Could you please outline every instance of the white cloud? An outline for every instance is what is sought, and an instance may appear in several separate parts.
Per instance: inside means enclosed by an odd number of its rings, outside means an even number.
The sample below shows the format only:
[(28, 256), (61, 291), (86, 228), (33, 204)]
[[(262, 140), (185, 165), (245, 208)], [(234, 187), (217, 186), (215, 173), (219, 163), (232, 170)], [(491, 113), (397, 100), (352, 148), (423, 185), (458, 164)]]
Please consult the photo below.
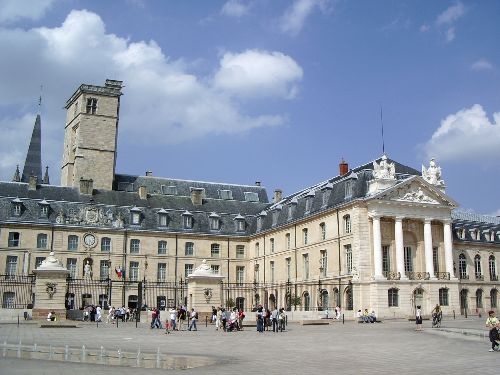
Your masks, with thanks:
[(439, 26), (445, 25), (449, 25), (453, 23), (465, 15), (466, 10), (464, 6), (461, 2), (458, 2), (454, 5), (449, 7), (444, 11), (440, 14), (438, 16), (435, 23)]
[(14, 22), (24, 18), (35, 20), (40, 19), (51, 6), (54, 0), (2, 0), (0, 3), (0, 23)]
[(244, 3), (243, 1), (239, 0), (230, 0), (225, 3), (221, 9), (220, 13), (226, 16), (239, 18), (248, 14), (250, 8), (250, 4), (248, 3)]
[[(208, 76), (198, 76), (189, 71), (190, 64), (182, 60), (169, 58), (155, 41), (130, 42), (127, 38), (108, 33), (102, 20), (97, 14), (83, 10), (71, 12), (60, 27), (50, 28), (45, 27), (27, 30), (0, 28), (0, 50), (10, 51), (0, 59), (0, 105), (21, 113), (32, 112), (35, 106), (40, 84), (44, 85), (44, 103), (42, 108), (43, 160), (49, 161), (53, 172), (59, 170), (65, 113), (61, 108), (77, 87), (82, 83), (102, 85), (107, 78), (123, 80), (125, 85), (120, 114), (120, 139), (131, 143), (145, 141), (152, 145), (157, 144), (176, 143), (213, 134), (239, 134), (256, 128), (281, 125), (287, 121), (286, 115), (273, 113), (249, 113), (241, 108), (240, 99), (244, 96), (246, 101), (257, 87), (262, 97), (292, 97), (303, 71), (292, 58), (278, 52), (246, 51), (239, 53), (227, 52), (221, 59), (219, 68)], [(30, 113), (25, 120), (29, 123), (28, 130), (15, 139), (0, 136), (0, 179), (10, 179), (16, 163), (23, 163), (27, 144), (35, 117)], [(224, 82), (231, 61), (240, 61), (245, 75), (237, 79), (232, 86)], [(256, 78), (256, 71), (247, 65), (249, 60), (245, 58), (253, 57), (253, 62), (260, 65), (264, 74)], [(6, 126), (6, 119), (0, 118), (2, 128), (14, 129), (14, 119), (7, 120), (12, 125)], [(258, 80), (253, 86), (248, 82), (249, 77)], [(54, 182), (58, 176), (51, 176)]]
[(494, 160), (498, 161), (498, 150), (500, 150), (500, 112), (493, 113), (493, 123), (488, 119), (487, 115), (481, 105), (476, 104), (469, 108), (465, 108), (454, 114), (450, 114), (442, 121), (440, 126), (434, 133), (431, 138), (423, 147), (427, 157), (435, 157), (442, 161), (453, 161), (457, 162), (466, 161), (475, 161)]
[(315, 9), (318, 8), (324, 13), (329, 11), (331, 2), (328, 0), (296, 0), (290, 7), (285, 10), (285, 12), (281, 18), (280, 27), (282, 32), (293, 36), (297, 35), (302, 29), (306, 20)]
[(448, 28), (445, 35), (446, 37), (446, 41), (449, 42), (453, 41), (455, 38), (455, 28), (453, 27), (449, 28)]
[(419, 31), (420, 29), (420, 32), (424, 33), (430, 30), (430, 26), (427, 24), (423, 24), (422, 26), (421, 24)]
[(472, 64), (471, 69), (475, 71), (486, 71), (494, 69), (492, 63), (487, 60), (483, 59), (480, 59), (478, 60)]
[(220, 70), (215, 74), (214, 81), (215, 87), (237, 95), (248, 97), (260, 97), (273, 96), (285, 98), (293, 98), (296, 94), (298, 89), (297, 84), (303, 75), (303, 70), (292, 58), (279, 52), (271, 52), (255, 50), (249, 50), (239, 54), (229, 53), (225, 53), (220, 62)]

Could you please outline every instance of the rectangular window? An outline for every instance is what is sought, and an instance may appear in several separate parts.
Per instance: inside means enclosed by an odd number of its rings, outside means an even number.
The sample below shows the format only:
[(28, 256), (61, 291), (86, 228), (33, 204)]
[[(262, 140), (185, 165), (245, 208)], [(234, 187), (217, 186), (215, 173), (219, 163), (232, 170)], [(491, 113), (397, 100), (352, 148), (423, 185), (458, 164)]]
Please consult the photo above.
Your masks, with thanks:
[(218, 265), (211, 265), (211, 269), (212, 273), (218, 275), (220, 271), (220, 266)]
[(47, 249), (47, 234), (38, 234), (37, 237), (37, 248), (40, 249)]
[(111, 238), (105, 237), (104, 236), (101, 240), (101, 252), (111, 252)]
[(78, 236), (74, 235), (69, 235), (68, 238), (68, 250), (73, 251), (79, 250), (78, 249)]
[(161, 185), (162, 194), (169, 195), (177, 195), (177, 187), (172, 185), (171, 186)]
[(344, 245), (344, 249), (346, 265), (346, 270), (347, 274), (351, 274), (352, 272), (353, 267), (352, 263), (352, 248), (350, 244), (348, 245)]
[(13, 207), (13, 216), (21, 216), (22, 210), (22, 205), (20, 204), (14, 204)]
[(86, 113), (89, 114), (96, 114), (97, 108), (97, 99), (95, 98), (87, 98), (86, 107)]
[(304, 280), (308, 280), (309, 278), (309, 258), (308, 254), (303, 254), (303, 278)]
[(306, 228), (304, 228), (302, 232), (303, 232), (303, 244), (306, 245), (308, 244), (308, 229)]
[(165, 282), (167, 278), (167, 264), (165, 263), (158, 263), (157, 268), (157, 281), (160, 282)]
[(351, 220), (350, 215), (345, 215), (344, 218), (344, 233), (346, 234), (350, 234), (351, 232)]
[(260, 276), (259, 273), (259, 264), (255, 264), (254, 267), (254, 281), (257, 283), (259, 283)]
[(140, 240), (138, 239), (131, 239), (130, 242), (130, 253), (132, 254), (136, 254), (140, 252)]
[(287, 280), (290, 280), (291, 278), (291, 258), (289, 257), (285, 259), (286, 263)]
[(353, 182), (351, 181), (346, 181), (345, 184), (345, 198), (351, 198), (353, 194)]
[(158, 241), (158, 254), (161, 255), (166, 255), (167, 253), (167, 242), (165, 241)]
[(270, 241), (270, 249), (271, 253), (274, 253), (275, 249), (275, 242), (274, 238), (271, 238)]
[(185, 264), (185, 278), (186, 278), (191, 274), (193, 273), (194, 265), (192, 264)]
[(236, 266), (236, 282), (238, 285), (242, 285), (244, 283), (245, 277), (245, 267), (243, 266)]
[(225, 200), (231, 200), (233, 199), (232, 192), (231, 190), (219, 190), (219, 195), (220, 199)]
[(186, 242), (185, 245), (185, 255), (188, 256), (193, 256), (194, 254), (194, 243), (190, 242)]
[(291, 245), (291, 240), (290, 235), (288, 232), (285, 236), (286, 240), (286, 249), (289, 250)]
[(275, 265), (274, 261), (270, 261), (270, 282), (273, 283), (275, 282)]
[(19, 232), (9, 232), (8, 241), (8, 247), (19, 247), (20, 245), (20, 236)]
[(219, 218), (214, 217), (209, 219), (210, 223), (210, 229), (213, 230), (220, 230), (220, 218)]
[(5, 271), (6, 279), (13, 279), (15, 276), (17, 272), (17, 256), (7, 256), (6, 261), (6, 266)]
[(250, 202), (259, 202), (259, 198), (258, 193), (254, 192), (244, 192), (245, 201)]
[(412, 251), (411, 247), (404, 247), (404, 262), (405, 272), (413, 272), (413, 266)]
[(311, 197), (306, 197), (305, 204), (305, 212), (307, 213), (311, 210), (312, 206), (312, 202), (313, 202)]
[(328, 264), (327, 251), (325, 250), (321, 250), (320, 253), (320, 258), (321, 272), (321, 276), (326, 277), (327, 273)]
[(326, 225), (325, 223), (321, 223), (320, 226), (320, 236), (321, 240), (325, 240), (326, 238)]
[(438, 247), (433, 247), (433, 261), (434, 273), (438, 273), (439, 271), (439, 264), (438, 251)]
[(100, 280), (106, 280), (110, 277), (109, 268), (109, 261), (107, 260), (101, 260), (100, 263)]
[(243, 245), (237, 245), (236, 248), (236, 258), (237, 258), (241, 259), (245, 257), (245, 246)]
[(388, 306), (391, 307), (398, 307), (399, 303), (398, 302), (398, 289), (393, 288), (388, 290)]
[(220, 245), (218, 244), (211, 244), (211, 256), (212, 258), (216, 258), (220, 257)]
[(390, 248), (388, 245), (384, 245), (383, 247), (382, 245), (382, 271), (385, 272), (389, 272), (390, 270)]
[(139, 262), (135, 261), (131, 261), (129, 264), (129, 280), (132, 281), (138, 281), (139, 279)]
[(183, 225), (185, 229), (192, 229), (192, 226), (193, 220), (192, 216), (188, 215), (184, 215), (183, 218)]
[(37, 269), (46, 258), (47, 257), (36, 257), (35, 262), (35, 269)]
[(448, 289), (444, 288), (440, 288), (442, 289), (439, 289), (439, 304), (442, 306), (448, 306), (449, 302), (448, 301)]
[(68, 269), (70, 278), (75, 279), (77, 275), (77, 259), (75, 258), (67, 258), (66, 263), (66, 268)]
[(40, 217), (45, 218), (49, 217), (48, 216), (49, 206), (47, 205), (41, 205), (40, 208)]
[(168, 221), (168, 215), (166, 214), (159, 214), (158, 216), (159, 222), (159, 226), (162, 227), (167, 227)]
[(331, 192), (331, 190), (329, 189), (325, 189), (324, 191), (323, 189), (322, 200), (322, 205), (323, 207), (327, 206), (328, 202)]
[(258, 241), (255, 245), (255, 256), (258, 257), (259, 257), (259, 251), (260, 249)]

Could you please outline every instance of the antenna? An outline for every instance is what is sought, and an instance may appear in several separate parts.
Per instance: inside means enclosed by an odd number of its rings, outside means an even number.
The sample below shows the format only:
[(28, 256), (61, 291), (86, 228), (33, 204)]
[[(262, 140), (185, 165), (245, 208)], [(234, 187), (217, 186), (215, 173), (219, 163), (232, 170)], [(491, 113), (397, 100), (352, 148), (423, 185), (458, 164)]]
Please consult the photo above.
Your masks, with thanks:
[(382, 144), (382, 150), (383, 154), (385, 154), (385, 150), (384, 133), (383, 115), (382, 109), (382, 105), (380, 111), (381, 124), (381, 128)]
[(40, 115), (41, 111), (42, 97), (43, 88), (43, 85), (40, 85), (40, 94), (38, 104), (38, 112)]

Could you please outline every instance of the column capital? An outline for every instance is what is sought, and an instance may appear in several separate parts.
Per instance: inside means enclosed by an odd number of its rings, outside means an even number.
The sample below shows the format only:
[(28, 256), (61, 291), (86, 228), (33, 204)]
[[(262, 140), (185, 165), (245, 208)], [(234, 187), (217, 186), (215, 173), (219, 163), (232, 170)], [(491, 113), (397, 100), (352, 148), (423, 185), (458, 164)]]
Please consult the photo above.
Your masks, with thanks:
[(395, 216), (395, 221), (401, 221), (407, 218), (404, 216)]
[(448, 219), (441, 219), (441, 222), (444, 224), (450, 224), (452, 223), (452, 219), (450, 218), (446, 218)]
[(384, 215), (382, 215), (378, 213), (369, 213), (368, 216), (372, 219), (379, 219)]
[(423, 220), (425, 224), (429, 224), (435, 219), (431, 218), (424, 218)]

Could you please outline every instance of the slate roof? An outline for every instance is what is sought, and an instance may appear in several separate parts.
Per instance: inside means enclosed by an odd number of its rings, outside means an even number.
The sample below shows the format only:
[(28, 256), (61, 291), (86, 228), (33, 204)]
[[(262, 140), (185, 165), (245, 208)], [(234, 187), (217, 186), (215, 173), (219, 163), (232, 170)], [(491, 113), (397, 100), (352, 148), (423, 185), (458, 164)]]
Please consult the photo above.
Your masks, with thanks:
[(41, 118), (39, 113), (36, 118), (25, 161), (25, 162), (21, 179), (22, 182), (29, 182), (29, 177), (32, 175), (37, 176), (37, 181), (41, 182), (42, 180), (41, 148)]
[[(452, 223), (454, 241), (466, 243), (472, 242), (475, 243), (500, 243), (500, 217), (489, 216), (472, 213), (468, 213), (455, 210), (452, 213), (453, 225)], [(466, 230), (463, 237), (459, 236), (459, 230)], [(474, 237), (473, 233), (479, 234), (479, 237)]]

